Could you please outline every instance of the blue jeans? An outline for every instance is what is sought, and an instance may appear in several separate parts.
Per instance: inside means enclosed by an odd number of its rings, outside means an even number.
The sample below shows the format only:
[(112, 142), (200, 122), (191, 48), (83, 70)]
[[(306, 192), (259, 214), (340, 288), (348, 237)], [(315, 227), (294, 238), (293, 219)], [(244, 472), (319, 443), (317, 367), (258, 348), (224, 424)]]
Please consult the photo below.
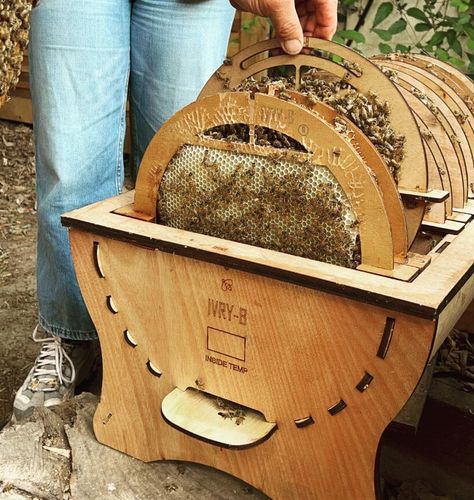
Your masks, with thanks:
[(123, 145), (125, 129), (125, 105), (130, 75), (130, 102), (134, 168), (138, 167), (142, 155), (157, 129), (177, 110), (195, 99), (202, 86), (224, 58), (234, 12), (227, 0), (83, 0), (41, 0), (32, 13), (30, 41), (30, 63), (37, 173), (38, 229), (37, 285), (39, 306), (39, 322), (47, 332), (69, 339), (84, 340), (95, 338), (96, 332), (80, 293), (73, 268), (66, 231), (60, 224), (60, 214), (120, 193), (123, 182)]

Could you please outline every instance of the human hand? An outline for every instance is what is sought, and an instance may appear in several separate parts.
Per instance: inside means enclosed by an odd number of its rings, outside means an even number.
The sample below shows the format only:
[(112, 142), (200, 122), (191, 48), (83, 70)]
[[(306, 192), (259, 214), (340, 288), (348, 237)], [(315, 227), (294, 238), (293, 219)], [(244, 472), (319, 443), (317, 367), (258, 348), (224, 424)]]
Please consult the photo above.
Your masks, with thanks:
[(313, 36), (326, 39), (330, 39), (336, 31), (337, 19), (337, 0), (230, 0), (231, 4), (237, 9), (265, 17), (270, 17), (283, 50), (289, 54), (297, 54), (303, 49), (303, 36)]

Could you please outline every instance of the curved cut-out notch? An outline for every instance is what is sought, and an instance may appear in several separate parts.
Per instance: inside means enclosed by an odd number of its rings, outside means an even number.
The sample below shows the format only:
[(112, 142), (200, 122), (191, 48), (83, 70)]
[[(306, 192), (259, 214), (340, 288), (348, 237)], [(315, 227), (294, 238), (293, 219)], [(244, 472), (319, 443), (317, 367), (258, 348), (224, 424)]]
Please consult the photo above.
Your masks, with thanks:
[(357, 383), (356, 388), (359, 392), (363, 392), (368, 389), (368, 388), (374, 377), (370, 374), (366, 371), (364, 375), (358, 384)]
[(301, 428), (302, 428), (306, 427), (315, 423), (314, 420), (310, 414), (309, 416), (299, 419), (294, 420), (296, 427)]
[(102, 261), (101, 263), (100, 247), (99, 242), (95, 241), (93, 243), (93, 255), (94, 265), (97, 272), (100, 278), (105, 278), (105, 274), (103, 270)]
[(162, 376), (162, 372), (155, 366), (153, 364), (151, 361), (152, 360), (148, 360), (146, 364), (147, 367), (150, 372), (150, 373), (159, 378), (160, 377)]
[(390, 344), (392, 337), (395, 324), (395, 319), (393, 318), (387, 317), (383, 333), (377, 354), (377, 357), (383, 359), (386, 357)]
[(134, 348), (138, 346), (137, 342), (136, 342), (128, 329), (127, 329), (123, 331), (125, 341), (132, 347)]
[(109, 295), (108, 297), (107, 295), (106, 302), (107, 306), (112, 313), (117, 314), (119, 311), (118, 307), (116, 305), (111, 295)]
[(167, 423), (179, 430), (196, 438), (221, 447), (239, 449), (243, 449), (258, 445), (268, 439), (277, 428), (276, 423), (268, 422), (262, 413), (219, 398), (193, 388), (189, 388), (184, 391), (176, 388), (163, 399), (161, 408), (163, 417)]
[(342, 398), (339, 402), (332, 406), (333, 407), (328, 408), (328, 412), (333, 416), (339, 413), (347, 407), (347, 405), (343, 399)]

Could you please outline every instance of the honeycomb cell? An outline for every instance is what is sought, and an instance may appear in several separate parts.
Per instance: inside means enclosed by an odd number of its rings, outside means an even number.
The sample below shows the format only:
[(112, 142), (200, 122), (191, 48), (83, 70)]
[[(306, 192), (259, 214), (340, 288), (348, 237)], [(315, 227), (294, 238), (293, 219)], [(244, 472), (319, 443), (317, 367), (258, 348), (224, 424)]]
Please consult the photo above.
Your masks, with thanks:
[(356, 267), (360, 262), (360, 245), (358, 222), (344, 191), (327, 168), (310, 162), (297, 161), (283, 150), (279, 158), (212, 149), (203, 146), (183, 145), (170, 161), (160, 184), (158, 208), (159, 222), (169, 226), (232, 240), (347, 267)]

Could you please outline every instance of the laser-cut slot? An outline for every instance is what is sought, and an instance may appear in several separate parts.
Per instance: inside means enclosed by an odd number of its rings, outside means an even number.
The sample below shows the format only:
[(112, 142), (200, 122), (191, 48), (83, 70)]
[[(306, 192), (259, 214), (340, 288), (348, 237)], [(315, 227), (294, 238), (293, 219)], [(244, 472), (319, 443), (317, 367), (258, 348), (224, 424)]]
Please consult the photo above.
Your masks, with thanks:
[(123, 331), (125, 341), (132, 347), (134, 348), (138, 345), (136, 341), (135, 341), (133, 337), (130, 333), (128, 329), (127, 329)]
[(106, 300), (107, 306), (111, 312), (115, 314), (118, 313), (119, 310), (114, 301), (111, 295), (109, 295)]
[(105, 278), (105, 276), (102, 265), (100, 255), (100, 249), (99, 242), (95, 241), (93, 243), (93, 258), (96, 271), (100, 278)]
[(446, 241), (440, 245), (436, 250), (436, 251), (434, 252), (439, 254), (443, 252), (450, 244), (450, 242), (448, 241)]
[(310, 414), (308, 417), (300, 418), (302, 419), (297, 419), (294, 421), (297, 428), (303, 428), (310, 425), (315, 423), (314, 420)]
[(333, 416), (345, 409), (347, 406), (347, 405), (344, 400), (341, 399), (339, 402), (332, 406), (333, 407), (328, 408), (328, 412)]
[(151, 360), (148, 360), (146, 364), (147, 367), (150, 372), (151, 373), (155, 376), (159, 378), (162, 374), (162, 372), (152, 364)]
[(357, 383), (356, 388), (359, 392), (363, 392), (368, 388), (374, 377), (372, 375), (367, 372), (366, 371), (364, 375), (358, 384)]
[(386, 357), (390, 344), (395, 324), (395, 319), (393, 318), (387, 317), (382, 337), (377, 353), (377, 357), (383, 359)]

